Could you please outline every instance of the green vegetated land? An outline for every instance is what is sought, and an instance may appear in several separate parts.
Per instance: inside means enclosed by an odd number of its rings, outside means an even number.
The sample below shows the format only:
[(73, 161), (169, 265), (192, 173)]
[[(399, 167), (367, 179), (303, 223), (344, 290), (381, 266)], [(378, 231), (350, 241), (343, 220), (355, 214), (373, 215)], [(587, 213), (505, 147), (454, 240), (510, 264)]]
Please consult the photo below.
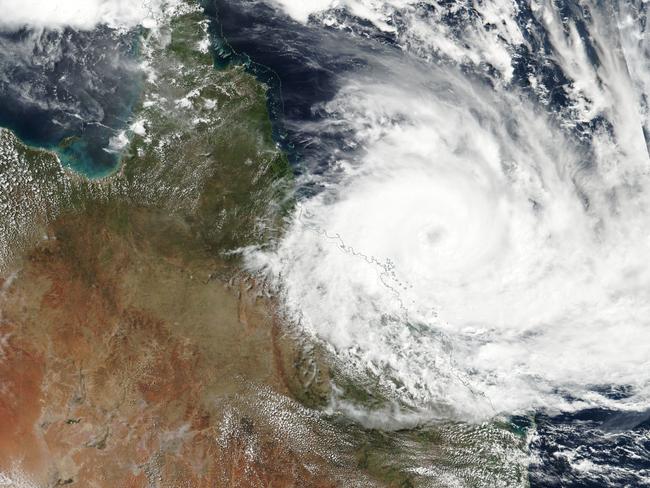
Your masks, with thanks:
[(216, 252), (256, 243), (277, 231), (288, 197), (291, 181), (291, 173), (287, 159), (272, 140), (272, 126), (266, 108), (265, 88), (241, 67), (233, 66), (220, 70), (214, 68), (207, 41), (207, 23), (200, 10), (193, 8), (189, 13), (175, 17), (158, 32), (143, 32), (142, 54), (146, 73), (142, 98), (134, 114), (134, 124), (129, 132), (130, 143), (115, 174), (100, 180), (89, 180), (62, 168), (53, 153), (27, 147), (7, 130), (0, 131), (0, 187), (0, 223), (5, 262), (11, 250), (30, 241), (44, 224), (68, 212), (104, 212), (109, 226), (127, 231), (132, 211), (148, 208), (165, 216), (166, 221), (172, 216), (193, 236), (200, 236), (203, 245)]

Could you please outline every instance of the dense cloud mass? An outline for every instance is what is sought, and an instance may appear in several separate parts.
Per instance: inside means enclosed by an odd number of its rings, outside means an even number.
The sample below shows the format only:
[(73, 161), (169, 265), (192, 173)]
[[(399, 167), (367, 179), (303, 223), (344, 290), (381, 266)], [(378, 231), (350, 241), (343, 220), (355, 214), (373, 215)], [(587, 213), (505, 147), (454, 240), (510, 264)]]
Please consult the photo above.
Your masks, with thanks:
[(80, 29), (91, 29), (97, 25), (104, 24), (114, 27), (132, 27), (153, 17), (163, 4), (163, 0), (24, 0), (20, 1), (10, 0), (0, 0), (0, 28), (7, 29), (24, 27), (41, 28), (51, 28), (72, 27)]
[[(290, 316), (331, 345), (344, 361), (372, 374), (399, 398), (434, 413), (446, 407), (466, 418), (485, 418), (500, 412), (524, 412), (538, 408), (570, 410), (593, 406), (640, 409), (650, 406), (647, 345), (650, 338), (650, 234), (650, 184), (647, 134), (650, 127), (647, 104), (649, 45), (645, 26), (648, 4), (642, 2), (572, 5), (571, 18), (552, 1), (487, 2), (465, 12), (459, 4), (424, 6), (421, 2), (356, 0), (315, 4), (280, 0), (273, 3), (301, 23), (352, 32), (359, 18), (393, 39), (404, 50), (366, 57), (366, 69), (338, 76), (339, 91), (334, 99), (318, 108), (325, 115), (320, 134), (336, 131), (349, 148), (325, 174), (322, 192), (302, 201), (290, 231), (274, 253), (252, 254), (248, 259), (277, 277)], [(615, 401), (602, 393), (604, 387), (625, 388), (633, 394)]]

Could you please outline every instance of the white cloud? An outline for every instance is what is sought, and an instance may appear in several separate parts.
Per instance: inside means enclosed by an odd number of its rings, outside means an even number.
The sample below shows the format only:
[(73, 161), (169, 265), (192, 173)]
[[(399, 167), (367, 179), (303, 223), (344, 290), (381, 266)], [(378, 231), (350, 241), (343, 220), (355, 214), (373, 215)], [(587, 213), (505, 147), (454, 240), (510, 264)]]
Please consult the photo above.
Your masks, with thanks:
[[(592, 131), (590, 148), (577, 144), (514, 89), (480, 87), (446, 66), (419, 64), (406, 57), (382, 58), (382, 70), (342, 75), (339, 95), (324, 108), (329, 114), (322, 131), (339, 130), (362, 151), (349, 155), (342, 180), (339, 172), (325, 192), (305, 200), (276, 252), (247, 255), (253, 268), (265, 267), (278, 281), (289, 316), (330, 345), (350, 367), (370, 370), (402, 399), (424, 408), (451, 407), (463, 416), (480, 418), (499, 412), (524, 412), (534, 408), (568, 408), (615, 403), (617, 408), (647, 409), (650, 405), (650, 374), (648, 350), (650, 339), (650, 159), (642, 130), (648, 71), (640, 23), (629, 21), (623, 42), (628, 69), (619, 55), (604, 55), (596, 68), (552, 28), (553, 18), (547, 19), (558, 62), (574, 82), (574, 91), (585, 93), (612, 125), (612, 131)], [(631, 385), (634, 395), (623, 401), (609, 400), (593, 390), (594, 385)], [(612, 46), (619, 42), (595, 15), (589, 31), (599, 46)], [(485, 51), (484, 35), (464, 38), (473, 54)], [(572, 116), (589, 120), (594, 114), (576, 107)], [(419, 47), (429, 50), (431, 36), (421, 36)]]
[(275, 3), (281, 7), (293, 18), (301, 22), (306, 22), (311, 14), (319, 12), (337, 6), (340, 2), (333, 0), (313, 0), (309, 1), (299, 0), (275, 0)]
[(104, 24), (114, 27), (131, 27), (147, 21), (151, 22), (160, 11), (164, 4), (164, 0), (0, 0), (0, 28), (9, 29), (19, 28), (24, 26), (36, 28), (60, 28), (68, 26), (80, 29), (91, 29), (100, 24)]

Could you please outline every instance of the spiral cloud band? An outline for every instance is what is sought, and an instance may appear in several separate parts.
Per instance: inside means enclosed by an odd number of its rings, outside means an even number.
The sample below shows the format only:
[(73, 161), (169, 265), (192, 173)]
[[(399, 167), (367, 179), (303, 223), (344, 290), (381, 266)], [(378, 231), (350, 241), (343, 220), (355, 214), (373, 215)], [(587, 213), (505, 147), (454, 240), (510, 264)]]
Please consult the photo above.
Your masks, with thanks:
[[(398, 15), (409, 27), (397, 37), (412, 58), (376, 58), (365, 72), (342, 75), (337, 96), (322, 108), (328, 115), (322, 130), (342, 130), (354, 152), (338, 161), (323, 192), (302, 201), (287, 235), (273, 252), (248, 252), (251, 268), (266, 270), (282, 291), (287, 314), (330, 346), (337, 355), (367, 374), (373, 375), (399, 398), (426, 411), (452, 411), (464, 418), (485, 418), (500, 412), (516, 413), (538, 408), (567, 410), (616, 403), (617, 408), (650, 409), (650, 180), (647, 136), (650, 127), (646, 102), (650, 72), (647, 35), (638, 11), (618, 9), (612, 22), (594, 4), (587, 28), (598, 50), (595, 66), (575, 24), (563, 25), (551, 2), (533, 2), (533, 13), (549, 34), (554, 60), (570, 80), (565, 92), (571, 101), (563, 111), (549, 112), (551, 96), (532, 74), (528, 80), (536, 97), (526, 96), (511, 85), (514, 46), (529, 42), (507, 21), (495, 28), (468, 24), (462, 38), (477, 43), (464, 46), (435, 22), (425, 23), (408, 1), (323, 3), (307, 10), (302, 2), (279, 2), (297, 21), (336, 26), (328, 8), (345, 7), (386, 31), (386, 19)], [(460, 75), (453, 65), (480, 66), (487, 61), (497, 70), (490, 86)], [(422, 63), (422, 54), (444, 46), (447, 63)], [(486, 2), (484, 16), (514, 8), (510, 2)], [(616, 401), (605, 392), (618, 387), (632, 393)], [(639, 2), (642, 15), (649, 7)]]

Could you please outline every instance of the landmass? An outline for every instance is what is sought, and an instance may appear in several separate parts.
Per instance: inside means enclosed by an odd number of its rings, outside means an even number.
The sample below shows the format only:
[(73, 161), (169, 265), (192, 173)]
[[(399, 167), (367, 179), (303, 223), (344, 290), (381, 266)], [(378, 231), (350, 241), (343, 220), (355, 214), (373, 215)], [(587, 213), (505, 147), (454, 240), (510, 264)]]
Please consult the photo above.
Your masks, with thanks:
[(431, 466), (456, 466), (459, 478), (471, 481), (523, 479), (522, 470), (505, 471), (498, 450), (484, 453), (488, 463), (480, 469), (463, 460), (462, 453), (472, 448), (477, 432), (497, 438), (497, 447), (511, 445), (515, 437), (488, 424), (475, 428), (452, 423), (388, 434), (344, 419), (328, 409), (331, 369), (323, 352), (283, 321), (274, 298), (257, 278), (242, 271), (235, 249), (266, 242), (282, 231), (283, 220), (292, 205), (292, 173), (286, 157), (273, 140), (265, 87), (241, 66), (234, 65), (216, 69), (209, 47), (209, 26), (200, 9), (189, 2), (154, 30), (142, 31), (143, 94), (124, 136), (129, 141), (119, 168), (109, 177), (93, 181), (62, 167), (54, 153), (24, 145), (10, 130), (0, 129), (0, 433), (0, 487), (77, 487), (438, 486), (421, 483), (433, 475), (408, 468), (427, 459)]

